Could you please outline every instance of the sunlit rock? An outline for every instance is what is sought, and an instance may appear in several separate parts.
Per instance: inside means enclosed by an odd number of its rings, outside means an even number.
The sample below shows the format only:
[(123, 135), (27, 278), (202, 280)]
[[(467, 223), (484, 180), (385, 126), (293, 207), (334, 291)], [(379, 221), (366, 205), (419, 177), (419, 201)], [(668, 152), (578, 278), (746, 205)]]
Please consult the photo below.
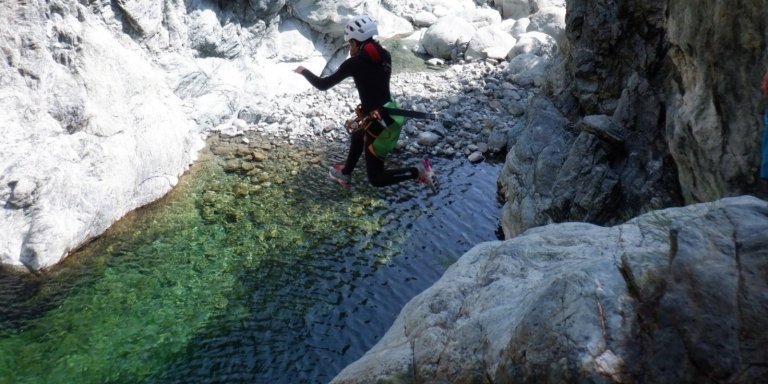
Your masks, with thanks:
[(650, 212), (624, 224), (606, 228), (584, 223), (557, 224), (532, 229), (513, 240), (481, 243), (460, 258), (437, 283), (407, 303), (390, 329), (368, 353), (333, 378), (332, 384), (390, 381), (406, 383), (469, 382), (477, 381), (500, 382), (700, 382), (712, 377), (741, 382), (759, 381), (766, 368), (751, 368), (752, 361), (766, 361), (768, 352), (758, 346), (765, 341), (768, 322), (767, 276), (754, 273), (768, 267), (765, 255), (768, 242), (768, 202), (747, 196), (687, 207)]
[[(497, 58), (506, 58), (507, 53), (514, 47), (516, 40), (508, 33), (501, 29), (500, 25), (492, 25), (478, 29), (469, 42), (465, 55), (466, 60), (480, 59), (484, 59), (488, 57)], [(498, 50), (499, 54), (494, 53)]]
[(456, 16), (447, 16), (440, 19), (427, 30), (422, 38), (421, 43), (427, 52), (433, 57), (447, 59), (451, 58), (451, 51), (457, 47), (457, 44), (468, 43), (475, 33), (476, 29), (473, 25), (461, 18)]

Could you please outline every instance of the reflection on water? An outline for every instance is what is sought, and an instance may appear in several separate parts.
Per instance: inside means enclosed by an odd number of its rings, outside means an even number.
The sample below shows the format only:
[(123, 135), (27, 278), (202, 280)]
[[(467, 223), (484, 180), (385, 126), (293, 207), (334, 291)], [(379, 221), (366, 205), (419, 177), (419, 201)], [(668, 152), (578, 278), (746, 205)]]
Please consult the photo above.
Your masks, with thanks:
[[(225, 161), (205, 155), (170, 195), (157, 203), (133, 213), (53, 271), (37, 277), (0, 272), (0, 383), (45, 382), (235, 382), (278, 383), (327, 382), (345, 366), (360, 357), (384, 334), (406, 302), (436, 281), (451, 263), (478, 242), (495, 239), (500, 208), (494, 197), (499, 165), (484, 163), (475, 166), (459, 160), (433, 159), (443, 189), (435, 196), (414, 182), (378, 190), (366, 185), (364, 175), (356, 173), (352, 190), (344, 190), (327, 181), (324, 173), (336, 156), (313, 149), (283, 148), (252, 141), (248, 149), (223, 149), (234, 154)], [(345, 153), (342, 145), (331, 149), (337, 156)], [(267, 160), (248, 152), (265, 151)]]

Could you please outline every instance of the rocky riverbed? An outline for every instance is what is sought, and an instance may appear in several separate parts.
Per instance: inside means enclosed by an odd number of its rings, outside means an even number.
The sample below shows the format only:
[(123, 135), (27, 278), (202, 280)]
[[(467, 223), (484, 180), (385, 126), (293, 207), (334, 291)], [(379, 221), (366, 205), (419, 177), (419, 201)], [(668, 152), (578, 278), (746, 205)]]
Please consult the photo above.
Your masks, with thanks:
[[(538, 91), (536, 87), (519, 85), (507, 62), (489, 60), (475, 62), (460, 62), (421, 72), (407, 71), (394, 74), (391, 83), (392, 93), (400, 108), (438, 113), (439, 120), (410, 119), (404, 126), (395, 156), (402, 154), (464, 158), (472, 162), (482, 161), (487, 156), (502, 155), (507, 143), (507, 133), (515, 124), (520, 125), (525, 106)], [(321, 146), (346, 141), (347, 134), (342, 123), (353, 116), (358, 97), (352, 81), (348, 80), (325, 92), (312, 90), (274, 100), (268, 105), (241, 111), (239, 118), (212, 129), (223, 136), (242, 137), (240, 144), (254, 150), (244, 155), (256, 159), (267, 154), (269, 146), (259, 142), (251, 142), (249, 133), (261, 133), (271, 144), (284, 143), (306, 143), (313, 146)], [(243, 154), (244, 149), (221, 149)], [(228, 167), (238, 167), (233, 161)]]

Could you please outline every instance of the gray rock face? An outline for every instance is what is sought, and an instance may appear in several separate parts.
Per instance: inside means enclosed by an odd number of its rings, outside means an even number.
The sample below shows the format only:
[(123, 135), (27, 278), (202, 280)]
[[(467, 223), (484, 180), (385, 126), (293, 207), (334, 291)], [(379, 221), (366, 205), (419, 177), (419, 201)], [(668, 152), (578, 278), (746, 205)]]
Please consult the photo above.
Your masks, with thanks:
[[(517, 46), (510, 51), (510, 68), (518, 67), (531, 60), (541, 60), (538, 73), (532, 76), (514, 75), (515, 82), (522, 85), (541, 85), (556, 95), (557, 105), (569, 122), (562, 130), (569, 133), (550, 162), (551, 191), (545, 183), (530, 185), (539, 163), (524, 163), (520, 157), (506, 165), (500, 181), (509, 203), (505, 208), (503, 225), (509, 237), (535, 225), (574, 220), (605, 224), (616, 223), (643, 212), (669, 206), (714, 200), (725, 196), (753, 193), (764, 197), (768, 185), (756, 179), (760, 149), (760, 127), (761, 98), (756, 87), (766, 64), (751, 59), (766, 56), (759, 48), (766, 45), (766, 34), (738, 32), (736, 14), (743, 15), (745, 25), (764, 24), (764, 3), (750, 1), (737, 10), (718, 2), (712, 4), (636, 2), (626, 8), (615, 2), (574, 0), (567, 3), (567, 44), (554, 44), (565, 57), (564, 61), (544, 61), (552, 52), (518, 59), (515, 55), (532, 32), (518, 36)], [(507, 133), (531, 138), (527, 132), (538, 128), (529, 122), (527, 126)], [(580, 118), (586, 116), (602, 116), (599, 121)]]
[(576, 103), (575, 108), (587, 115), (609, 115), (615, 127), (621, 127), (614, 132), (625, 139), (626, 146), (621, 149), (606, 145), (607, 155), (603, 157), (600, 166), (610, 168), (618, 180), (610, 201), (617, 203), (616, 213), (628, 217), (640, 212), (683, 203), (680, 190), (691, 187), (678, 182), (675, 161), (669, 156), (671, 149), (664, 138), (665, 104), (663, 82), (668, 69), (663, 67), (665, 52), (664, 5), (656, 2), (640, 2), (620, 12), (618, 4), (606, 1), (588, 2), (577, 0), (568, 2), (567, 25), (568, 50), (567, 71), (570, 84), (564, 95), (575, 98), (562, 104)]
[(565, 130), (566, 120), (558, 110), (546, 99), (538, 97), (532, 99), (525, 129), (515, 130), (509, 133), (508, 150), (505, 163), (500, 177), (502, 193), (507, 199), (502, 211), (502, 227), (506, 238), (511, 238), (527, 229), (552, 221), (545, 213), (553, 204), (553, 184), (556, 179), (553, 175), (557, 175), (564, 162), (572, 135)]
[[(631, 183), (627, 176), (644, 175), (646, 182), (637, 182), (641, 188), (626, 188), (624, 201), (649, 200), (650, 189), (663, 189), (682, 196), (685, 202), (709, 201), (728, 195), (759, 192), (767, 187), (755, 179), (759, 153), (761, 99), (757, 85), (766, 65), (764, 48), (768, 39), (764, 31), (766, 4), (762, 1), (747, 1), (737, 7), (724, 1), (702, 3), (641, 1), (625, 7), (616, 2), (571, 0), (567, 5), (567, 35), (569, 42), (568, 72), (572, 75), (569, 92), (583, 114), (610, 114), (624, 129), (629, 151), (621, 164), (621, 182)], [(655, 177), (643, 171), (643, 163), (662, 162), (661, 177)]]
[(618, 226), (605, 228), (583, 223), (556, 224), (532, 229), (512, 240), (478, 244), (447, 271), (438, 283), (408, 302), (387, 334), (364, 356), (341, 372), (332, 383), (397, 382), (401, 383), (514, 382), (551, 383), (576, 382), (701, 382), (713, 379), (731, 382), (757, 382), (768, 373), (768, 367), (753, 363), (768, 361), (768, 350), (762, 347), (768, 339), (768, 279), (763, 272), (768, 266), (768, 203), (748, 196), (685, 207), (652, 212)]
[(737, 8), (727, 1), (720, 0), (703, 7), (696, 3), (674, 2), (669, 3), (667, 24), (668, 56), (672, 62), (674, 76), (668, 77), (665, 89), (669, 95), (666, 105), (667, 122), (664, 126), (671, 153), (676, 162), (684, 196), (687, 201), (706, 201), (726, 195), (766, 191), (768, 184), (755, 182), (759, 163), (761, 130), (760, 113), (765, 107), (758, 91), (759, 80), (768, 66), (766, 22), (766, 2), (757, 0), (740, 3)]
[[(100, 234), (126, 212), (158, 199), (172, 187), (203, 145), (194, 125), (186, 116), (181, 100), (170, 90), (133, 40), (116, 36), (87, 9), (76, 2), (52, 1), (45, 5), (14, 2), (0, 3), (0, 14), (20, 16), (6, 20), (0, 28), (0, 50), (4, 59), (0, 61), (0, 107), (3, 111), (0, 121), (3, 130), (0, 160), (0, 262), (36, 270), (52, 265), (78, 244)], [(133, 11), (148, 15), (137, 27), (148, 33), (155, 28), (156, 9), (136, 7)], [(137, 3), (121, 3), (126, 7), (133, 7)]]
[(618, 201), (619, 175), (607, 165), (613, 152), (620, 149), (621, 145), (612, 135), (610, 118), (592, 116), (584, 118), (584, 124), (590, 127), (581, 132), (574, 132), (567, 126), (567, 120), (549, 100), (543, 97), (534, 97), (527, 107), (526, 122), (508, 133), (508, 152), (500, 178), (501, 194), (507, 198), (502, 211), (501, 225), (506, 238), (512, 238), (528, 229), (539, 225), (567, 221), (606, 222), (616, 219), (618, 213), (616, 207), (622, 204)]

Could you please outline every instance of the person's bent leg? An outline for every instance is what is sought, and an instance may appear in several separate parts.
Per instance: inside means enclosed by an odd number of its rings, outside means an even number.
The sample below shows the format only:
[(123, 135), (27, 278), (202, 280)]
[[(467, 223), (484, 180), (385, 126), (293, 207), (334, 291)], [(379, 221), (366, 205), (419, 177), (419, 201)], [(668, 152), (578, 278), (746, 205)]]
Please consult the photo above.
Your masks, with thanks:
[(364, 149), (365, 143), (365, 132), (361, 129), (352, 133), (350, 139), (350, 145), (348, 154), (342, 173), (346, 175), (350, 175), (354, 169)]
[(414, 167), (391, 169), (385, 169), (384, 164), (384, 160), (378, 157), (367, 148), (365, 151), (365, 157), (367, 174), (370, 184), (376, 187), (382, 187), (399, 183), (403, 181), (416, 179), (419, 175), (419, 170)]

